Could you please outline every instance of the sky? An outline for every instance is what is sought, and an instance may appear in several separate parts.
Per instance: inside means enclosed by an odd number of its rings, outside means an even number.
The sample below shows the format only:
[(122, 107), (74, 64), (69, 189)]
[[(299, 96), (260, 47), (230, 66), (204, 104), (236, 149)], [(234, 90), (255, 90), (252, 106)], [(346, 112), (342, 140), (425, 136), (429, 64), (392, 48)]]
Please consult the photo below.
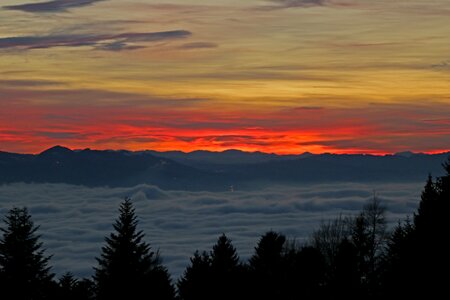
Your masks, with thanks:
[(450, 150), (450, 6), (448, 0), (213, 0), (2, 0), (0, 4), (0, 151), (36, 153), (57, 144), (78, 148), (142, 150), (146, 149), (191, 151), (200, 149), (218, 151), (229, 149), (270, 152), (282, 154), (303, 152), (364, 153), (380, 154), (408, 151), (436, 153)]

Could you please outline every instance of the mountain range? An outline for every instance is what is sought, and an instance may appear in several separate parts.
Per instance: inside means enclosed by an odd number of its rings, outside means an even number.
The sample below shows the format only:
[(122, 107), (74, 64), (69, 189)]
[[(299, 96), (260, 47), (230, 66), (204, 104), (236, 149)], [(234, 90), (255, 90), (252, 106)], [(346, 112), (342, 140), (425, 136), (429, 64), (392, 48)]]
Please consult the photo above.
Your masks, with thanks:
[(405, 152), (381, 156), (372, 155), (328, 154), (316, 154), (306, 153), (298, 155), (280, 155), (257, 152), (245, 152), (237, 150), (229, 150), (222, 152), (196, 151), (187, 153), (177, 151), (159, 152), (155, 151), (95, 150), (88, 149), (74, 150), (60, 146), (56, 146), (35, 155), (0, 152), (0, 184), (17, 182), (36, 183), (64, 183), (91, 186), (131, 186), (145, 183), (158, 186), (163, 189), (186, 190), (217, 190), (244, 189), (257, 186), (263, 187), (270, 184), (292, 184), (338, 182), (398, 182), (425, 181), (427, 175), (439, 176), (442, 172), (442, 163), (449, 157), (450, 152), (438, 154), (428, 154)]

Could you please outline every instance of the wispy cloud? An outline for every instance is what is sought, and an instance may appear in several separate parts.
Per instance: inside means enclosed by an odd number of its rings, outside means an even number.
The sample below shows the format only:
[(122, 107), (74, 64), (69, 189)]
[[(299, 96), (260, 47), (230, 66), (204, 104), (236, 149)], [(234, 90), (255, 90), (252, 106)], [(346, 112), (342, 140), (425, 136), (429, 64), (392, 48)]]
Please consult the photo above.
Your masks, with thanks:
[(181, 49), (189, 50), (198, 49), (206, 49), (217, 48), (218, 46), (217, 44), (209, 42), (191, 42), (193, 43), (188, 43), (184, 44), (179, 47)]
[(330, 1), (328, 0), (272, 0), (270, 1), (285, 7), (302, 7), (319, 6), (324, 5)]
[(185, 38), (191, 35), (191, 32), (184, 30), (176, 30), (172, 31), (155, 32), (139, 33), (105, 34), (91, 35), (87, 34), (85, 35), (69, 34), (63, 35), (31, 36), (0, 38), (0, 49), (20, 49), (24, 50), (50, 48), (57, 47), (70, 47), (93, 46), (97, 49), (106, 50), (126, 50), (135, 49), (138, 47), (144, 47), (141, 45), (135, 45), (135, 43), (140, 43), (153, 42)]
[(64, 89), (54, 88), (55, 85), (62, 85), (65, 83), (51, 82), (47, 85), (38, 81), (34, 81), (0, 80), (0, 103), (8, 103), (8, 101), (23, 105), (29, 105), (30, 103), (39, 104), (51, 103), (55, 105), (67, 107), (104, 107), (102, 106), (129, 107), (143, 106), (152, 107), (181, 107), (192, 104), (207, 101), (207, 98), (171, 97), (165, 97), (153, 95), (128, 92), (113, 91), (98, 89), (78, 89), (68, 88)]
[(261, 7), (261, 9), (266, 10), (278, 9), (293, 8), (298, 8), (302, 7), (305, 8), (318, 6), (322, 6), (326, 5), (330, 3), (330, 0), (267, 0), (272, 3), (274, 4), (272, 5), (266, 5)]
[(0, 87), (18, 88), (27, 87), (44, 87), (51, 86), (59, 85), (63, 84), (61, 82), (44, 80), (0, 80)]
[(100, 50), (111, 51), (116, 51), (131, 50), (135, 50), (143, 48), (145, 48), (144, 46), (134, 45), (130, 45), (122, 41), (115, 41), (115, 42), (103, 44), (96, 47), (96, 49)]
[(2, 7), (9, 10), (15, 10), (34, 13), (64, 12), (73, 8), (92, 5), (98, 2), (104, 1), (106, 0), (55, 0), (51, 1), (34, 3), (29, 3), (17, 5), (6, 6)]
[(444, 61), (443, 61), (439, 63), (431, 65), (431, 68), (435, 70), (449, 70), (450, 68), (450, 60), (446, 60)]

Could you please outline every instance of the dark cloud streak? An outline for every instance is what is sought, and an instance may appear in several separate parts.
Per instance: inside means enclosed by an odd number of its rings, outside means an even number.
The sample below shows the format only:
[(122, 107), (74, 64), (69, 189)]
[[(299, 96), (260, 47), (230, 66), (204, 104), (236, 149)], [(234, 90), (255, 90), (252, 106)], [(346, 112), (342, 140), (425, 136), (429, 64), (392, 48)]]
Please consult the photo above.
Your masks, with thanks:
[(320, 6), (325, 5), (325, 4), (330, 1), (326, 0), (273, 0), (271, 1), (280, 5), (280, 6), (287, 7), (301, 7)]
[(0, 80), (0, 87), (7, 87), (11, 88), (24, 87), (42, 87), (59, 85), (63, 84), (60, 82), (44, 80)]
[[(112, 91), (97, 89), (38, 89), (32, 85), (26, 86), (24, 81), (21, 86), (10, 86), (3, 87), (0, 80), (0, 103), (12, 101), (16, 104), (28, 106), (32, 103), (36, 104), (50, 102), (57, 107), (71, 107), (73, 108), (82, 106), (85, 107), (98, 107), (111, 106), (124, 108), (127, 107), (145, 106), (152, 107), (165, 107), (169, 108), (174, 106), (179, 107), (187, 106), (209, 100), (206, 98), (193, 98), (185, 97), (173, 98), (136, 93)], [(34, 99), (30, 103), (30, 99)]]
[(43, 49), (57, 47), (70, 47), (93, 46), (97, 49), (108, 50), (126, 50), (135, 49), (143, 46), (137, 45), (130, 45), (130, 43), (139, 43), (163, 41), (176, 39), (185, 38), (191, 35), (191, 32), (184, 30), (175, 30), (173, 31), (138, 33), (106, 34), (90, 35), (78, 35), (74, 34), (60, 35), (34, 36), (12, 37), (0, 38), (0, 49), (20, 49), (24, 50), (39, 49)]
[(10, 10), (16, 10), (25, 12), (36, 13), (64, 12), (70, 9), (80, 7), (92, 5), (98, 2), (104, 1), (106, 0), (55, 0), (51, 1), (35, 3), (29, 3), (18, 5), (4, 6), (3, 8)]
[(307, 8), (311, 7), (324, 6), (329, 4), (331, 0), (270, 0), (268, 1), (274, 3), (274, 5), (267, 5), (260, 7), (260, 9), (265, 10), (287, 9), (288, 8)]
[(431, 65), (431, 68), (434, 70), (450, 70), (450, 60), (447, 60), (443, 61), (439, 63)]
[(187, 50), (202, 49), (208, 49), (217, 48), (218, 46), (217, 44), (208, 42), (191, 42), (193, 43), (188, 43), (184, 44), (179, 47), (181, 49)]

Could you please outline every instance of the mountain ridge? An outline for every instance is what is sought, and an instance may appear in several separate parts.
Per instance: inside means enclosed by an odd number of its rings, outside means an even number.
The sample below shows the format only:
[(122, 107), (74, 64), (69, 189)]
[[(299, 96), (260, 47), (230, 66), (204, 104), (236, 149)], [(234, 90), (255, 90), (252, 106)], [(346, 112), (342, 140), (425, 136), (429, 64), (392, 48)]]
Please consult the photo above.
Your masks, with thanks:
[(161, 152), (151, 150), (143, 151), (78, 149), (73, 150), (59, 145), (45, 150), (38, 154), (23, 154), (0, 152), (0, 185), (16, 182), (37, 183), (64, 183), (91, 186), (131, 186), (145, 183), (155, 185), (163, 189), (184, 190), (230, 190), (230, 186), (237, 188), (244, 188), (274, 184), (295, 184), (331, 182), (385, 182), (424, 181), (428, 173), (438, 176), (441, 172), (441, 166), (450, 153), (432, 154), (405, 152), (391, 155), (339, 154), (326, 153), (322, 154), (278, 155), (259, 152), (246, 152), (238, 150), (220, 152), (196, 151), (188, 153), (175, 151)]
[(48, 151), (57, 150), (77, 152), (86, 150), (99, 151), (121, 152), (140, 153), (144, 152), (167, 153), (191, 154), (200, 153), (216, 154), (233, 153), (258, 154), (259, 155), (271, 155), (283, 157), (284, 156), (304, 156), (315, 155), (313, 156), (322, 155), (356, 155), (379, 156), (403, 156), (426, 155), (431, 155), (450, 154), (450, 150), (430, 153), (424, 152), (416, 152), (411, 150), (407, 150), (383, 154), (365, 153), (335, 153), (331, 152), (313, 153), (307, 151), (302, 153), (294, 154), (278, 154), (274, 152), (248, 151), (232, 148), (220, 151), (205, 150), (201, 149), (189, 151), (175, 150), (160, 151), (151, 149), (139, 150), (113, 149), (102, 149), (80, 148), (74, 148), (72, 149), (66, 146), (60, 145), (54, 145), (38, 153), (23, 153), (0, 150), (0, 153), (6, 153), (26, 155), (34, 155), (41, 154)]

